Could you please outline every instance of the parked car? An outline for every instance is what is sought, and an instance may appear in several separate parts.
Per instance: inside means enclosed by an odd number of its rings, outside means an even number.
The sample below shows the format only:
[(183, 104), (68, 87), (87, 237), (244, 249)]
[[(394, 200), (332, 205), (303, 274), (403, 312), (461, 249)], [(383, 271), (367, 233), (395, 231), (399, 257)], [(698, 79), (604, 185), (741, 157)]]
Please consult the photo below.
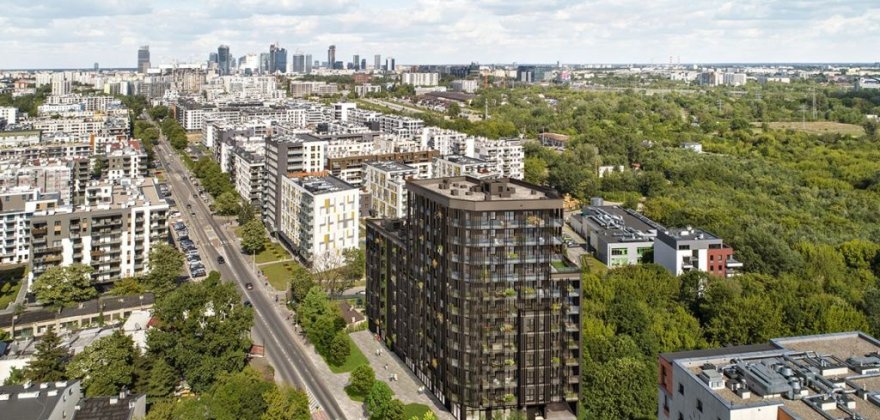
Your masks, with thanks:
[(225, 264), (225, 258), (222, 256), (218, 256), (217, 259), (218, 264)]
[(245, 288), (248, 290), (253, 290), (253, 284), (249, 282), (245, 284)]

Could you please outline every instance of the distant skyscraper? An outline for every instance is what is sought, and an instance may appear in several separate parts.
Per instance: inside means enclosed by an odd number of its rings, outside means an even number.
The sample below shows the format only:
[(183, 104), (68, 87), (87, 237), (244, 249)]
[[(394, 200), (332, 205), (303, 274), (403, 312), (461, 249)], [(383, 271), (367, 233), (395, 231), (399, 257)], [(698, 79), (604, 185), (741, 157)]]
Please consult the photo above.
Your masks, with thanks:
[(230, 74), (231, 63), (230, 50), (228, 45), (220, 45), (218, 48), (218, 66), (220, 76)]
[(146, 73), (149, 68), (151, 67), (150, 58), (149, 46), (141, 46), (138, 51), (138, 73)]
[(354, 70), (360, 70), (360, 59), (358, 54), (354, 54), (356, 55), (353, 55), (353, 59), (352, 63), (353, 63)]
[(260, 54), (259, 63), (259, 68), (261, 73), (266, 73), (269, 71), (270, 65), (270, 54), (268, 53), (262, 53)]
[(364, 59), (361, 59), (360, 70), (366, 70), (367, 59), (366, 61), (365, 57)]
[(306, 54), (305, 57), (305, 74), (310, 74), (312, 70), (312, 55), (310, 54)]
[(97, 72), (99, 71), (99, 64), (100, 63), (96, 62), (94, 64), (94, 71)]
[(215, 52), (211, 52), (210, 54), (209, 52), (209, 57), (208, 62), (211, 63), (217, 63), (218, 61), (218, 54)]
[(386, 60), (386, 70), (389, 71), (394, 71), (396, 67), (395, 62), (395, 58), (393, 57), (388, 57)]
[(379, 70), (381, 67), (381, 56), (380, 54), (376, 54), (375, 56), (374, 54), (374, 69)]
[(270, 47), (269, 72), (274, 73), (278, 72), (283, 73), (287, 73), (287, 52), (285, 48), (281, 48), (278, 44), (272, 44)]
[(305, 56), (301, 53), (296, 53), (292, 55), (291, 61), (292, 65), (291, 70), (292, 73), (305, 74), (306, 62)]
[(328, 49), (328, 65), (331, 69), (335, 67), (336, 59), (336, 49), (335, 45), (330, 45)]

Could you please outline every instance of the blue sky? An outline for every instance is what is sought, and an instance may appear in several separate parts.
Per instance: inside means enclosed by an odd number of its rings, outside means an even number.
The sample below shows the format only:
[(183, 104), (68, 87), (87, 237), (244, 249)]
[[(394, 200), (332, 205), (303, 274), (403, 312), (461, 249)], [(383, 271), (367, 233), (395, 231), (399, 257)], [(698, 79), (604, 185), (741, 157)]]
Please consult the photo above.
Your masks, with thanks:
[(502, 63), (521, 62), (608, 63), (664, 63), (672, 56), (684, 62), (880, 62), (880, 0), (748, 0), (730, 1), (700, 0), (360, 0), (3, 0), (3, 12), (0, 16), (0, 68), (46, 68), (89, 67), (96, 61), (103, 67), (135, 67), (138, 45), (150, 44), (153, 63), (203, 60), (220, 44), (229, 44), (234, 56), (265, 51), (276, 40), (291, 52), (298, 50), (311, 54), (317, 59), (325, 58), (328, 44), (337, 44), (337, 57), (349, 61), (354, 53), (371, 60), (373, 54), (396, 57), (399, 63)]

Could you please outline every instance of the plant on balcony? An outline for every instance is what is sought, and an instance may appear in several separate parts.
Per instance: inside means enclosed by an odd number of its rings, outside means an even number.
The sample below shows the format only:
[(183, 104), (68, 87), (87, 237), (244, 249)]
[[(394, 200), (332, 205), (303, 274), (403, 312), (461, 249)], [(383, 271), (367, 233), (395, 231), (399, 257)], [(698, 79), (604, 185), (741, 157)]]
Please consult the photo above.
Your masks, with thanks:
[(508, 288), (503, 291), (503, 295), (507, 297), (512, 297), (516, 295), (516, 290), (512, 288)]
[(561, 359), (558, 357), (554, 357), (551, 359), (551, 363), (554, 365), (559, 365), (561, 363)]
[(527, 295), (533, 295), (536, 293), (535, 289), (530, 287), (527, 287), (523, 289), (523, 292)]
[(508, 366), (514, 366), (515, 364), (514, 360), (512, 359), (506, 359), (504, 362), (505, 365)]
[(528, 224), (534, 226), (538, 226), (542, 224), (542, 219), (539, 217), (535, 215), (529, 215), (526, 220)]
[(557, 303), (553, 303), (552, 305), (551, 303), (551, 310), (554, 312), (558, 312), (561, 308), (561, 304)]
[(516, 399), (514, 395), (509, 393), (508, 393), (503, 396), (503, 401), (506, 403), (513, 403)]

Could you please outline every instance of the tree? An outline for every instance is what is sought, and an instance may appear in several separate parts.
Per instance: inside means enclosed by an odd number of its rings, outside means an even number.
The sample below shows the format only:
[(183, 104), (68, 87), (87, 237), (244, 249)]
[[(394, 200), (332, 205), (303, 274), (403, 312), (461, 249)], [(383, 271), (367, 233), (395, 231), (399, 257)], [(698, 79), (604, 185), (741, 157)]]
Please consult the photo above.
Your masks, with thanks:
[(369, 415), (371, 420), (378, 420), (389, 419), (388, 415), (394, 396), (393, 392), (385, 382), (380, 381), (376, 381), (373, 385), (366, 398), (364, 403), (366, 410)]
[(154, 362), (149, 374), (146, 393), (151, 398), (159, 398), (168, 396), (174, 391), (179, 381), (178, 373), (163, 359), (159, 358)]
[(69, 359), (69, 353), (62, 347), (61, 338), (55, 333), (54, 329), (50, 327), (46, 333), (35, 346), (35, 358), (24, 368), (24, 377), (28, 380), (34, 382), (52, 382), (67, 379), (66, 366)]
[(226, 191), (219, 195), (214, 202), (214, 210), (217, 214), (225, 216), (234, 215), (238, 213), (239, 209), (239, 199), (235, 191)]
[(596, 364), (588, 368), (582, 367), (585, 385), (582, 390), (583, 395), (581, 399), (587, 412), (585, 418), (604, 418), (627, 419), (650, 418), (656, 416), (656, 385), (651, 381), (645, 381), (652, 375), (656, 375), (656, 369), (647, 362), (637, 357), (623, 357), (604, 363)]
[(254, 206), (250, 203), (242, 203), (239, 207), (237, 215), (237, 221), (239, 226), (243, 226), (255, 219), (256, 216)]
[(526, 181), (539, 185), (544, 184), (548, 178), (548, 167), (546, 161), (539, 157), (527, 157), (524, 162), (524, 173)]
[(97, 297), (97, 291), (92, 283), (91, 276), (93, 270), (90, 266), (81, 264), (74, 264), (67, 266), (58, 266), (52, 267), (47, 270), (35, 280), (32, 289), (38, 300), (50, 306), (65, 306), (72, 303), (85, 301)]
[(347, 334), (343, 331), (339, 331), (335, 335), (329, 345), (327, 353), (328, 357), (326, 358), (331, 365), (339, 366), (343, 365), (351, 352), (350, 341)]
[(212, 418), (220, 420), (232, 420), (247, 419), (258, 420), (267, 409), (267, 403), (263, 396), (271, 391), (274, 385), (263, 380), (253, 368), (247, 367), (239, 373), (222, 373), (218, 381), (211, 390), (208, 404)]
[(376, 379), (374, 371), (369, 364), (363, 364), (356, 367), (351, 373), (349, 380), (348, 390), (355, 395), (366, 396), (370, 391)]
[(135, 381), (134, 372), (134, 363), (136, 356), (134, 344), (131, 338), (123, 334), (121, 330), (116, 330), (112, 335), (98, 339), (89, 346), (82, 352), (76, 355), (67, 367), (68, 376), (72, 378), (82, 378), (86, 396), (116, 395), (123, 388), (131, 389)]
[(460, 116), (461, 112), (461, 108), (459, 104), (452, 102), (447, 108), (447, 115), (452, 118), (457, 118)]
[(126, 277), (114, 283), (110, 293), (115, 296), (122, 296), (137, 295), (145, 292), (146, 288), (137, 277)]
[(263, 396), (268, 406), (266, 412), (262, 415), (261, 420), (310, 420), (311, 416), (307, 394), (300, 390), (294, 388), (282, 386), (275, 386)]
[(328, 250), (312, 257), (312, 263), (311, 270), (313, 278), (318, 285), (324, 290), (331, 294), (339, 294), (353, 284), (353, 280), (347, 277), (345, 267), (345, 257), (343, 253), (336, 250)]
[(310, 272), (304, 267), (298, 263), (294, 263), (290, 279), (290, 297), (295, 304), (297, 304), (303, 300), (311, 288), (315, 286), (315, 283)]
[(148, 331), (147, 342), (150, 355), (164, 359), (187, 381), (194, 391), (201, 392), (209, 388), (219, 373), (239, 371), (244, 367), (247, 353), (250, 347), (249, 332), (253, 324), (253, 313), (251, 308), (241, 304), (241, 298), (232, 283), (222, 283), (213, 276), (198, 283), (186, 283), (158, 300), (154, 308), (155, 316), (159, 321), (158, 326)]
[(345, 277), (356, 281), (362, 279), (365, 273), (365, 254), (363, 250), (357, 246), (353, 248), (350, 248), (343, 251), (343, 256), (345, 264), (344, 267), (344, 273)]
[(261, 221), (254, 219), (256, 220), (252, 220), (242, 227), (242, 235), (241, 244), (242, 248), (246, 253), (255, 254), (263, 251), (268, 240), (267, 233)]
[(9, 372), (8, 376), (2, 385), (10, 385), (23, 384), (26, 380), (24, 373), (24, 369), (20, 368), (12, 367)]
[(405, 412), (405, 406), (401, 400), (395, 398), (389, 403), (382, 416), (383, 419), (394, 420), (405, 420), (404, 416)]
[(98, 179), (102, 176), (105, 166), (105, 162), (103, 158), (99, 156), (99, 157), (94, 158), (94, 163), (92, 171), (92, 178)]
[(157, 120), (161, 120), (167, 117), (169, 113), (169, 108), (163, 105), (159, 105), (151, 108), (148, 113), (152, 119)]
[(147, 290), (152, 292), (158, 296), (162, 296), (174, 289), (184, 265), (184, 255), (167, 243), (158, 243), (151, 246), (148, 265), (149, 269), (148, 274), (144, 277), (144, 282)]

